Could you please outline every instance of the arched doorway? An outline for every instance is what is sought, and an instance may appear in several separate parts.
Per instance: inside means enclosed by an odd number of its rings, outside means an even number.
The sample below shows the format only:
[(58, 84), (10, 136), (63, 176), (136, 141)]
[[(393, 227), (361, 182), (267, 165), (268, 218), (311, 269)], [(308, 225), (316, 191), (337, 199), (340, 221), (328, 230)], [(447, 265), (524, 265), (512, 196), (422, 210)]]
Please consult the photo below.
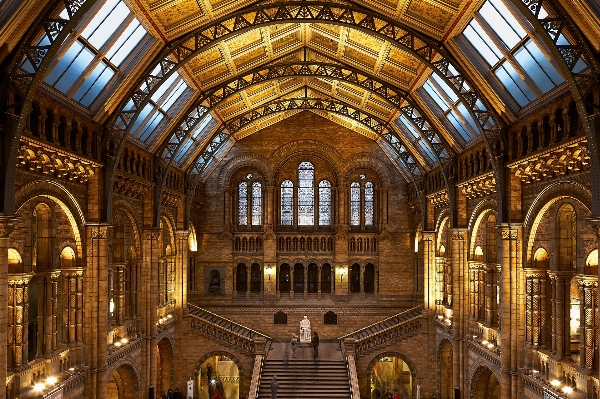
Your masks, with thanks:
[(308, 265), (308, 292), (311, 293), (316, 293), (318, 290), (318, 267), (316, 264), (312, 263)]
[(396, 390), (403, 399), (413, 399), (413, 376), (408, 364), (397, 354), (382, 354), (379, 358), (372, 362), (369, 367), (371, 399), (379, 399), (383, 397), (391, 397)]
[(495, 374), (491, 372), (491, 370), (485, 367), (481, 367), (476, 371), (473, 382), (472, 386), (474, 387), (474, 399), (500, 399), (500, 391), (501, 391), (499, 382)]
[(364, 292), (367, 293), (374, 293), (375, 291), (375, 269), (374, 265), (369, 263), (365, 266), (364, 279)]
[(331, 269), (331, 265), (327, 263), (326, 263), (322, 265), (321, 272), (321, 292), (324, 293), (331, 293), (331, 275), (332, 271)]
[(236, 291), (239, 292), (244, 292), (244, 294), (247, 290), (247, 269), (245, 264), (241, 263), (237, 265), (236, 272)]
[(350, 271), (350, 292), (353, 293), (358, 293), (361, 291), (360, 286), (361, 286), (360, 275), (360, 265), (355, 263), (351, 266)]
[(439, 382), (440, 398), (443, 399), (452, 399), (453, 397), (452, 393), (453, 379), (452, 367), (453, 357), (453, 349), (451, 343), (448, 341), (444, 341), (441, 345), (439, 351), (438, 363), (440, 380)]
[(166, 338), (159, 341), (157, 348), (157, 371), (156, 392), (161, 398), (165, 391), (171, 388), (171, 377), (170, 373), (171, 369), (171, 354), (169, 350), (170, 346)]
[(251, 267), (251, 292), (260, 293), (262, 290), (262, 269), (260, 265), (256, 263), (253, 263)]
[(290, 266), (287, 264), (282, 264), (280, 267), (278, 281), (279, 279), (279, 286), (278, 290), (281, 292), (285, 292), (289, 293), (290, 291)]
[(240, 391), (239, 387), (240, 383), (240, 373), (238, 365), (234, 359), (226, 354), (220, 354), (211, 356), (201, 361), (197, 368), (195, 375), (194, 388), (194, 398), (205, 399), (211, 399), (218, 391), (223, 399), (239, 399)]
[(294, 270), (293, 274), (294, 280), (294, 292), (297, 293), (303, 293), (304, 291), (304, 267), (303, 265), (298, 263), (294, 265)]
[(107, 399), (133, 399), (138, 398), (138, 388), (137, 377), (134, 370), (128, 365), (122, 365), (113, 372), (108, 381), (106, 395)]

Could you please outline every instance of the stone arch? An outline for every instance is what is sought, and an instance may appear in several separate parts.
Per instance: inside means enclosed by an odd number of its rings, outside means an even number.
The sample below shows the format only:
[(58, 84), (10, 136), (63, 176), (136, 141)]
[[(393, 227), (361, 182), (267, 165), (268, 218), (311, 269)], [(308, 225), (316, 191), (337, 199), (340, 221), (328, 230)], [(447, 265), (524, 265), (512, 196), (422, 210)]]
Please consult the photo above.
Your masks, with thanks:
[(407, 365), (409, 369), (411, 374), (412, 384), (412, 389), (411, 396), (416, 396), (416, 383), (413, 381), (418, 381), (419, 377), (416, 366), (408, 357), (403, 354), (399, 352), (391, 351), (387, 352), (383, 352), (378, 354), (373, 357), (367, 366), (366, 373), (367, 381), (371, 381), (372, 371), (375, 365), (381, 358), (388, 357), (396, 357), (400, 359)]
[(156, 382), (157, 392), (162, 393), (162, 391), (169, 389), (174, 381), (174, 361), (175, 361), (172, 338), (166, 334), (162, 334), (157, 337), (157, 380)]
[(130, 203), (122, 199), (118, 199), (113, 203), (114, 214), (121, 212), (129, 221), (133, 227), (135, 236), (136, 249), (137, 251), (141, 250), (141, 233), (140, 224), (136, 214), (132, 207)]
[(239, 170), (245, 167), (257, 169), (267, 185), (273, 185), (273, 178), (272, 173), (269, 167), (269, 161), (263, 157), (256, 154), (242, 154), (229, 160), (221, 170), (218, 177), (219, 187), (229, 187), (232, 178), (236, 173)]
[(29, 201), (37, 197), (47, 198), (55, 202), (61, 209), (68, 219), (72, 229), (75, 240), (77, 257), (82, 260), (83, 256), (82, 233), (86, 222), (83, 212), (77, 201), (69, 191), (62, 185), (52, 181), (46, 180), (38, 180), (22, 187), (16, 192), (15, 199), (17, 213)]
[(223, 351), (213, 351), (207, 353), (200, 358), (194, 367), (194, 374), (197, 374), (199, 372), (202, 365), (205, 362), (209, 359), (216, 356), (226, 356), (234, 362), (238, 368), (240, 378), (245, 375), (243, 366), (240, 360), (236, 356), (229, 352)]
[(393, 178), (388, 166), (379, 159), (364, 153), (353, 155), (343, 163), (344, 182), (347, 183), (351, 174), (358, 169), (369, 169), (373, 171), (379, 179), (381, 186), (387, 187), (392, 185)]
[(468, 231), (470, 235), (469, 250), (469, 258), (473, 259), (475, 248), (478, 243), (478, 237), (481, 238), (479, 232), (481, 228), (485, 228), (485, 224), (491, 214), (495, 215), (497, 219), (497, 213), (496, 209), (494, 205), (495, 201), (491, 201), (482, 201), (475, 209), (470, 219), (468, 227)]
[(342, 155), (334, 148), (321, 142), (313, 140), (298, 140), (283, 145), (273, 152), (270, 158), (272, 159), (271, 168), (273, 171), (274, 184), (281, 168), (292, 158), (302, 155), (309, 155), (317, 157), (327, 163), (333, 173), (336, 181), (331, 182), (334, 186), (339, 184), (340, 166), (332, 161), (332, 159), (343, 159)]
[[(107, 386), (107, 397), (115, 397), (114, 392), (119, 399), (140, 399), (139, 382), (140, 371), (136, 364), (128, 359), (124, 360), (116, 361), (109, 369), (107, 374), (109, 379)], [(117, 374), (116, 378), (113, 377)]]
[[(440, 214), (437, 221), (435, 229), (436, 233), (436, 237), (435, 248), (436, 256), (441, 256), (440, 249), (443, 244), (445, 247), (445, 253), (448, 254), (449, 252), (448, 244), (447, 240), (443, 242), (444, 230), (446, 229), (446, 225), (450, 218), (449, 211), (446, 207)], [(445, 232), (446, 236), (448, 235), (448, 232)]]
[(532, 252), (539, 223), (546, 212), (554, 203), (563, 198), (572, 198), (578, 201), (588, 210), (592, 200), (590, 191), (580, 183), (572, 181), (561, 181), (552, 184), (545, 188), (535, 199), (530, 207), (524, 220), (524, 229), (526, 245), (526, 263), (531, 265), (532, 257)]
[(495, 373), (489, 368), (480, 364), (476, 369), (471, 380), (470, 389), (470, 399), (500, 399), (500, 383)]

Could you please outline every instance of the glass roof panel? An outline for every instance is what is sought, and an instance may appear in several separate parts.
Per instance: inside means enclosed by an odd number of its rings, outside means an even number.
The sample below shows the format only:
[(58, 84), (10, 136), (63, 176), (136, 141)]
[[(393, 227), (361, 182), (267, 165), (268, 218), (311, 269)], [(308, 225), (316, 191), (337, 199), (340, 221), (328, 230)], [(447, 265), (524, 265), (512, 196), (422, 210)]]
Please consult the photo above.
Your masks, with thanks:
[(145, 124), (139, 136), (140, 140), (145, 142), (150, 136), (150, 135), (154, 130), (160, 123), (164, 118), (164, 114), (161, 112), (155, 112), (153, 116), (152, 116), (147, 124)]
[(509, 49), (515, 46), (527, 34), (501, 0), (488, 0), (481, 8), (479, 12), (485, 18), (487, 22), (502, 41)]
[(506, 61), (493, 71), (495, 74), (505, 87), (510, 95), (514, 98), (521, 107), (523, 107), (535, 100), (535, 96), (514, 68), (509, 62)]
[(54, 85), (54, 87), (64, 93), (68, 91), (90, 63), (91, 63), (94, 58), (94, 54), (89, 49), (84, 47), (79, 53), (73, 60), (73, 61), (67, 68), (62, 75)]
[(102, 90), (114, 75), (114, 71), (104, 62), (101, 62), (86, 79), (74, 96), (73, 99), (81, 103), (85, 106), (90, 106), (93, 101), (95, 100)]
[(464, 125), (457, 116), (454, 111), (450, 111), (447, 115), (448, 119), (456, 130), (460, 135), (465, 142), (468, 142), (473, 138), (465, 127)]
[(110, 50), (107, 54), (107, 57), (117, 68), (122, 62), (133, 50), (139, 43), (146, 34), (146, 31), (138, 21), (133, 19), (123, 33), (120, 35), (118, 40), (112, 45)]
[(448, 109), (449, 105), (440, 95), (437, 90), (433, 87), (429, 81), (428, 79), (423, 86), (425, 90), (438, 105), (441, 109), (445, 110)]
[[(102, 22), (94, 31), (90, 36), (86, 36), (87, 28), (84, 32), (82, 36), (88, 39), (89, 43), (96, 48), (100, 49), (113, 34), (116, 30), (129, 15), (129, 10), (125, 4), (121, 2), (119, 2), (109, 15)], [(113, 2), (107, 2), (104, 7), (105, 7)]]
[(152, 101), (157, 102), (167, 90), (172, 89), (173, 89), (173, 85), (175, 81), (179, 78), (179, 74), (178, 73), (174, 73), (170, 76), (163, 82), (160, 85), (152, 96), (151, 99)]

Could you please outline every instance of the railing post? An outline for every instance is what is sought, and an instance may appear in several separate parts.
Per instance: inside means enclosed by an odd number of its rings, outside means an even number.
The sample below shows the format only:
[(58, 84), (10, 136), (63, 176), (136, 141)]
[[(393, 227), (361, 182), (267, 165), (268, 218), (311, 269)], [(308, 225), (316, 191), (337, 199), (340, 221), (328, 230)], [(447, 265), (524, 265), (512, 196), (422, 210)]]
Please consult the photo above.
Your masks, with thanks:
[(253, 369), (252, 377), (249, 390), (248, 399), (254, 399), (258, 397), (258, 386), (259, 388), (263, 360), (266, 353), (266, 346), (267, 340), (263, 337), (258, 337), (253, 340), (254, 342), (254, 351), (255, 359)]
[(350, 382), (351, 390), (351, 399), (360, 399), (360, 391), (356, 369), (355, 358), (355, 338), (349, 337), (344, 339), (344, 349), (343, 349), (347, 364), (349, 378)]

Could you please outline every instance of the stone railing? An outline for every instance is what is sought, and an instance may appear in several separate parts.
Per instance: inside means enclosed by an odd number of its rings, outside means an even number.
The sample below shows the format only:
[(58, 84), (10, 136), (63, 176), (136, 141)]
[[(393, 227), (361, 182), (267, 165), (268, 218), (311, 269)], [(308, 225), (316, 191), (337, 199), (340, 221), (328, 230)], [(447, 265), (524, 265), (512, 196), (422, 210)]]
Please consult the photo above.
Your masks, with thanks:
[(346, 363), (350, 385), (350, 399), (360, 399), (360, 391), (356, 369), (355, 356), (355, 341), (352, 337), (344, 339), (344, 345), (346, 356)]
[(263, 253), (263, 241), (262, 234), (244, 234), (236, 233), (233, 242), (233, 251), (237, 253)]
[(108, 355), (107, 362), (109, 365), (127, 356), (132, 352), (141, 348), (142, 338), (136, 338), (130, 340), (126, 343), (118, 347), (111, 345), (108, 348)]
[(278, 235), (277, 242), (277, 252), (294, 253), (302, 253), (306, 252), (315, 253), (329, 253), (334, 252), (335, 244), (333, 235), (298, 236), (294, 235)]
[(259, 394), (260, 379), (262, 374), (262, 371), (264, 363), (264, 357), (261, 353), (261, 355), (256, 355), (255, 358), (252, 377), (248, 398), (258, 398)]
[[(400, 337), (418, 332), (422, 328), (423, 313), (423, 306), (418, 306), (408, 310), (387, 318), (338, 338), (341, 350), (342, 344), (346, 345), (349, 338), (353, 338), (354, 353), (357, 356), (365, 354), (376, 348), (386, 345)], [(348, 349), (344, 348), (346, 354)]]
[(201, 334), (210, 337), (227, 345), (235, 347), (241, 351), (253, 355), (262, 352), (267, 341), (270, 341), (270, 337), (257, 331), (216, 314), (212, 312), (194, 305), (188, 304), (189, 308), (189, 315), (192, 319), (190, 323), (192, 328)]
[(358, 254), (364, 253), (369, 254), (378, 253), (378, 240), (376, 234), (372, 234), (366, 235), (362, 234), (353, 236), (348, 239), (348, 252)]

